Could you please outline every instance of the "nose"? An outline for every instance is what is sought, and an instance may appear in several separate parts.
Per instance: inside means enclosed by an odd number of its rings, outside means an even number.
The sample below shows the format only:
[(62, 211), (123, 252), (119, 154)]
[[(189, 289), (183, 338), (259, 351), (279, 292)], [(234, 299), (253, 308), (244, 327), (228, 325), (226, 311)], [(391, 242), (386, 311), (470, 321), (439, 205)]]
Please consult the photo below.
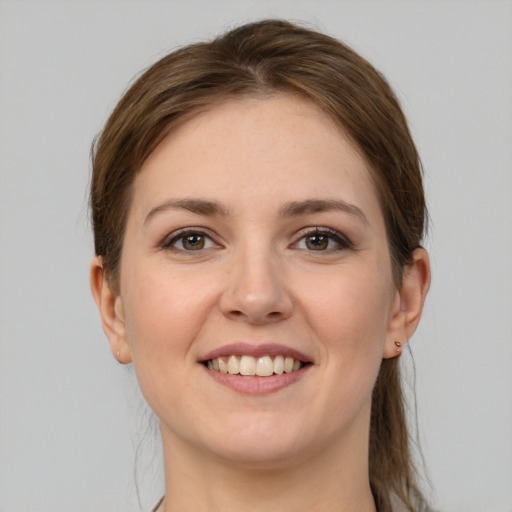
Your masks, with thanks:
[(286, 273), (280, 264), (279, 258), (270, 251), (266, 253), (248, 254), (250, 250), (235, 257), (231, 261), (225, 289), (220, 299), (220, 306), (224, 315), (232, 320), (241, 321), (255, 325), (262, 325), (281, 321), (290, 317), (293, 309), (293, 301), (291, 295), (284, 282)]

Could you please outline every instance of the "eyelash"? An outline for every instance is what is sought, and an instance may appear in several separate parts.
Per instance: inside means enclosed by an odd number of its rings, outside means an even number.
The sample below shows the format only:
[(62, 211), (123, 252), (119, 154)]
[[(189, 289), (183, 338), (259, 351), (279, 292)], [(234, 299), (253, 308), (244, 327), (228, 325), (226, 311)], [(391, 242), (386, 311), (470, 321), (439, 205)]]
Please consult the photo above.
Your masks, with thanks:
[[(182, 248), (173, 247), (175, 246), (173, 245), (182, 240), (184, 241), (187, 236), (195, 235), (204, 239), (202, 240), (209, 240), (211, 244), (218, 245), (214, 241), (212, 236), (206, 231), (202, 229), (198, 228), (183, 228), (171, 234), (170, 236), (166, 237), (160, 245), (162, 249), (183, 253), (188, 253), (201, 252), (202, 248), (198, 250), (193, 250)], [(204, 249), (211, 248), (208, 247)]]
[(324, 227), (316, 227), (312, 229), (310, 227), (303, 230), (299, 239), (292, 245), (297, 246), (302, 241), (314, 236), (321, 237), (327, 237), (328, 243), (333, 240), (338, 246), (317, 250), (305, 248), (304, 250), (311, 252), (324, 252), (322, 253), (341, 251), (349, 249), (353, 249), (353, 244), (348, 238), (337, 231), (333, 229)]
[[(313, 228), (305, 228), (300, 234), (300, 238), (292, 244), (292, 247), (297, 247), (301, 241), (305, 240), (309, 237), (327, 237), (327, 243), (333, 241), (338, 245), (335, 247), (328, 247), (324, 249), (313, 249), (307, 248), (300, 249), (310, 252), (333, 252), (345, 250), (354, 248), (352, 242), (346, 237), (334, 229), (322, 227), (317, 227)], [(191, 254), (195, 252), (198, 253), (212, 247), (202, 247), (196, 250), (175, 247), (174, 245), (181, 240), (184, 241), (187, 236), (194, 235), (201, 237), (204, 241), (209, 240), (209, 243), (218, 246), (211, 235), (203, 229), (190, 227), (192, 228), (184, 228), (177, 231), (166, 237), (160, 245), (162, 249), (183, 253)]]

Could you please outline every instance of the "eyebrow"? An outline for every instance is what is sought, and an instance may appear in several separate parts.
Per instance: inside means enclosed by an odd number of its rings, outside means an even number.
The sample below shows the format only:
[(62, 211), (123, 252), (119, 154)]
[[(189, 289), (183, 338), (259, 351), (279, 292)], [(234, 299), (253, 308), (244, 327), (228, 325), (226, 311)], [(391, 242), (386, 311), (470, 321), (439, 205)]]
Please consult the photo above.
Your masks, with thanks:
[(303, 201), (291, 202), (284, 205), (280, 210), (280, 215), (284, 217), (291, 217), (314, 213), (333, 211), (341, 211), (357, 218), (362, 221), (365, 225), (369, 226), (368, 220), (363, 211), (359, 208), (342, 200), (330, 200), (318, 199), (311, 199)]
[[(302, 201), (295, 201), (287, 203), (280, 208), (279, 213), (280, 217), (293, 217), (315, 213), (334, 211), (340, 211), (356, 217), (368, 226), (369, 222), (361, 209), (342, 200), (327, 199), (310, 199)], [(221, 203), (213, 201), (197, 198), (186, 198), (184, 199), (170, 199), (151, 209), (145, 218), (143, 224), (147, 224), (153, 217), (160, 213), (170, 210), (178, 210), (183, 209), (199, 215), (208, 216), (228, 216), (229, 212), (229, 208)]]
[(228, 216), (229, 209), (220, 203), (202, 199), (188, 198), (186, 199), (171, 199), (151, 209), (145, 218), (143, 224), (147, 224), (156, 214), (170, 210), (187, 210), (198, 215), (209, 216), (219, 215), (224, 216)]

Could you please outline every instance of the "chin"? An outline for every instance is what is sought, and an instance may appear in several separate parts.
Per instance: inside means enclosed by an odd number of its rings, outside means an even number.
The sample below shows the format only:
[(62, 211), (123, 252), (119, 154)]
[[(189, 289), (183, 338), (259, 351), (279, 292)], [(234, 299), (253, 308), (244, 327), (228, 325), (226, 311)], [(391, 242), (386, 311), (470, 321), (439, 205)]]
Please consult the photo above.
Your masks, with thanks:
[(287, 425), (283, 418), (253, 418), (253, 421), (249, 421), (245, 418), (240, 421), (231, 423), (228, 427), (223, 429), (217, 440), (209, 439), (210, 448), (218, 457), (247, 468), (275, 469), (289, 465), (305, 450), (308, 443), (303, 437), (303, 433), (299, 431), (291, 425)]
[(263, 446), (260, 444), (252, 443), (250, 446), (246, 445), (243, 446), (233, 445), (229, 449), (217, 454), (225, 463), (232, 464), (244, 469), (271, 470), (277, 470), (285, 468), (295, 464), (300, 455), (300, 451), (296, 447), (283, 445), (282, 443), (277, 443), (272, 446)]

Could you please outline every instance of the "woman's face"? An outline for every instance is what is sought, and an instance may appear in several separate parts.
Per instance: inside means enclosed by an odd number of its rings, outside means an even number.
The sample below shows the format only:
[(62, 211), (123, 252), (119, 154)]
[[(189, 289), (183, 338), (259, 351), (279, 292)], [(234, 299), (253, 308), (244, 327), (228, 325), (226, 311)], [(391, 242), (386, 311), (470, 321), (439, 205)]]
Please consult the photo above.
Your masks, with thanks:
[(120, 347), (125, 360), (132, 359), (143, 394), (160, 420), (164, 442), (184, 447), (200, 455), (253, 464), (278, 464), (307, 458), (333, 447), (363, 446), (367, 437), (371, 395), (381, 360), (396, 352), (394, 319), (400, 308), (400, 296), (393, 284), (384, 220), (367, 166), (353, 144), (323, 112), (307, 101), (287, 94), (263, 99), (250, 98), (228, 101), (197, 115), (174, 130), (147, 159), (134, 183), (121, 260), (120, 293), (114, 305), (120, 324)]

